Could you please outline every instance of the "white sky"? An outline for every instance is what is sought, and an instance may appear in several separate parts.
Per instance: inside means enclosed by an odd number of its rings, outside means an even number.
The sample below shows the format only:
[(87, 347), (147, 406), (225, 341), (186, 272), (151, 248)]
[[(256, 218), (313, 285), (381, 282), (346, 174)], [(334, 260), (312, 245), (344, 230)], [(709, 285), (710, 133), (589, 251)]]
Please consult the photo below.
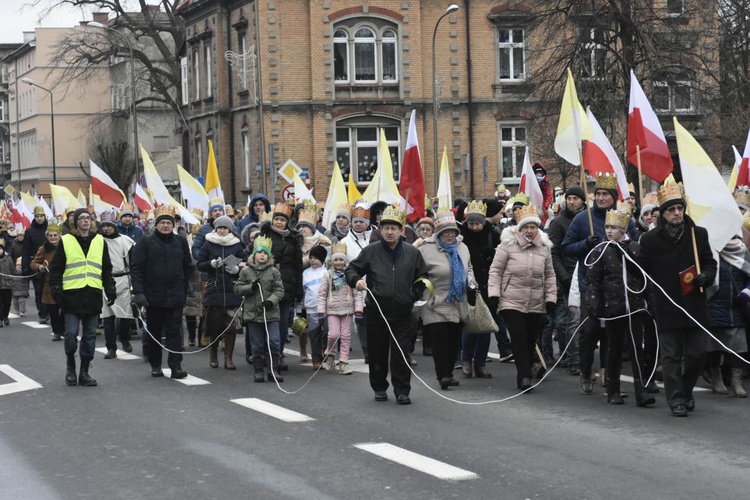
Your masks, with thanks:
[[(91, 11), (82, 12), (80, 8), (76, 9), (68, 8), (58, 8), (40, 23), (39, 19), (40, 13), (44, 11), (44, 7), (32, 7), (28, 6), (31, 0), (0, 0), (0, 43), (23, 43), (23, 31), (32, 31), (37, 27), (71, 27), (76, 25), (82, 20), (92, 20)], [(48, 5), (55, 0), (42, 0), (43, 5)]]

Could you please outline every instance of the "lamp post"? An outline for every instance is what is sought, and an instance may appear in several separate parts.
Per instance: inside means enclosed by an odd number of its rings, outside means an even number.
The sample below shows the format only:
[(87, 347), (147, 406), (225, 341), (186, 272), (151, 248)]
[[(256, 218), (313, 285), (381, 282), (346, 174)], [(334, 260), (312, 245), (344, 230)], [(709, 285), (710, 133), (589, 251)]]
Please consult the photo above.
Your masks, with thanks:
[(136, 178), (135, 181), (137, 185), (140, 180), (139, 164), (138, 160), (139, 150), (138, 127), (136, 100), (136, 84), (134, 67), (135, 63), (134, 54), (132, 44), (129, 38), (115, 29), (95, 21), (89, 21), (87, 25), (109, 31), (118, 35), (125, 41), (128, 46), (130, 58), (131, 101), (133, 121), (133, 125), (134, 147), (133, 145)]
[(438, 112), (439, 106), (438, 102), (436, 56), (436, 36), (439, 25), (443, 18), (459, 9), (459, 6), (451, 3), (437, 21), (433, 32), (432, 43), (432, 55), (433, 89), (433, 145), (434, 177), (435, 193), (437, 195), (439, 174), (438, 167), (438, 134), (437, 130), (438, 124)]
[(52, 163), (52, 170), (53, 184), (57, 184), (56, 175), (56, 165), (55, 142), (54, 112), (54, 98), (51, 90), (43, 86), (36, 83), (29, 78), (22, 78), (21, 81), (31, 86), (36, 87), (48, 93), (50, 97), (51, 128), (51, 141)]

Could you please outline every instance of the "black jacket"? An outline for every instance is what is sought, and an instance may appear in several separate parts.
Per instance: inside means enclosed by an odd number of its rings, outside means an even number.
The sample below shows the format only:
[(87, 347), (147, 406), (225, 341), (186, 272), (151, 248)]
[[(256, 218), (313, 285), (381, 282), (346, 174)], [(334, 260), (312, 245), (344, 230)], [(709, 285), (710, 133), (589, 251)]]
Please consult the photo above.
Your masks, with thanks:
[[(685, 230), (681, 238), (676, 241), (666, 232), (664, 219), (660, 219), (656, 228), (642, 235), (640, 239), (641, 250), (638, 256), (638, 262), (644, 269), (665, 291), (669, 297), (686, 310), (705, 327), (709, 326), (709, 311), (705, 291), (701, 292), (699, 287), (684, 297), (682, 291), (680, 273), (695, 264), (693, 249), (693, 238), (691, 229), (695, 227), (695, 238), (701, 271), (707, 276), (709, 284), (713, 282), (717, 271), (717, 264), (713, 257), (706, 229), (696, 226), (690, 217), (685, 215)], [(654, 287), (653, 292), (653, 309), (659, 330), (697, 328), (694, 322), (668, 300), (661, 291)]]
[(571, 256), (562, 254), (562, 243), (574, 217), (580, 212), (572, 212), (566, 206), (550, 223), (547, 231), (550, 240), (553, 244), (551, 252), (555, 273), (558, 280), (558, 294), (567, 297), (570, 289), (577, 259)]
[(484, 300), (488, 300), (487, 290), (489, 271), (491, 265), (494, 258), (496, 248), (500, 243), (500, 235), (489, 222), (485, 222), (485, 224), (481, 231), (477, 232), (470, 230), (467, 224), (460, 225), (460, 232), (463, 237), (463, 242), (468, 248), (475, 278)]
[(230, 256), (234, 256), (244, 260), (245, 258), (244, 247), (241, 242), (226, 246), (211, 242), (209, 235), (200, 250), (196, 266), (198, 270), (206, 274), (208, 278), (203, 295), (203, 306), (208, 307), (231, 308), (240, 306), (242, 299), (234, 293), (234, 286), (240, 273), (234, 275), (227, 273), (225, 265), (218, 269), (213, 268), (210, 263), (212, 259), (219, 258), (225, 259)]
[(46, 218), (43, 224), (39, 224), (34, 220), (26, 231), (23, 243), (22, 268), (24, 274), (29, 275), (31, 274), (30, 264), (40, 246), (46, 242), (46, 232), (48, 224)]
[[(428, 269), (420, 250), (401, 240), (398, 257), (394, 260), (391, 253), (385, 248), (386, 243), (382, 242), (373, 243), (367, 246), (360, 252), (359, 256), (350, 263), (345, 272), (346, 279), (350, 287), (354, 288), (358, 280), (366, 276), (368, 289), (372, 292), (380, 305), (386, 318), (391, 320), (408, 318), (411, 314), (413, 307), (411, 291), (412, 284), (419, 278), (427, 278)], [(379, 315), (380, 313), (371, 301), (369, 292), (366, 297), (366, 303), (373, 307), (370, 313)]]
[[(102, 290), (86, 286), (82, 289), (70, 290), (63, 290), (62, 279), (67, 262), (66, 253), (64, 249), (64, 240), (61, 240), (50, 264), (50, 273), (49, 284), (56, 302), (60, 305), (63, 313), (85, 314), (89, 315), (101, 313), (103, 303)], [(102, 281), (103, 289), (108, 299), (112, 300), (116, 299), (116, 287), (112, 272), (112, 266), (106, 241), (104, 241), (102, 264)], [(92, 240), (97, 234), (93, 233), (86, 237), (82, 237), (75, 233), (68, 234), (74, 234), (84, 253), (87, 254)]]
[(133, 294), (145, 294), (149, 306), (168, 308), (183, 307), (186, 301), (193, 266), (190, 251), (186, 239), (172, 233), (163, 235), (157, 231), (150, 235), (144, 236), (141, 242), (133, 247), (131, 265), (131, 274)]
[(271, 228), (271, 223), (266, 222), (261, 225), (260, 235), (268, 237), (272, 240), (272, 256), (275, 263), (281, 274), (284, 287), (284, 300), (288, 302), (302, 301), (304, 294), (302, 279), (303, 266), (302, 261), (302, 246), (304, 242), (304, 237), (297, 231), (291, 229), (287, 236), (282, 236)]
[(745, 327), (746, 323), (739, 296), (749, 277), (740, 269), (730, 264), (723, 259), (719, 259), (719, 288), (710, 300), (709, 305), (711, 317), (711, 327), (724, 329), (728, 328)]
[(607, 246), (596, 247), (592, 252), (588, 260), (594, 264), (586, 272), (586, 306), (590, 318), (614, 318), (643, 308), (645, 304), (644, 276), (640, 270), (631, 262), (626, 259), (627, 282), (629, 290), (644, 291), (638, 295), (629, 291), (627, 295), (629, 310), (626, 306), (625, 295), (625, 288), (623, 280), (623, 252), (612, 245), (618, 245), (621, 249), (626, 251), (631, 258), (635, 259), (639, 251), (639, 247), (637, 243), (629, 241), (625, 243), (614, 243)]

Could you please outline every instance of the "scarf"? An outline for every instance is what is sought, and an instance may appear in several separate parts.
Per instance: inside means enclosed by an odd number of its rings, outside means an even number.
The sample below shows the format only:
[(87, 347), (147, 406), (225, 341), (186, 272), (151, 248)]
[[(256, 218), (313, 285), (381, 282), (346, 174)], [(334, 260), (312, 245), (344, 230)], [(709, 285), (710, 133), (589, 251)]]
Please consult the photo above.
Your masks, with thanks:
[(665, 222), (664, 225), (664, 229), (667, 234), (676, 241), (679, 241), (683, 235), (685, 231), (685, 224), (683, 223), (677, 225), (673, 225)]
[(750, 274), (750, 255), (741, 240), (737, 239), (731, 239), (719, 253), (720, 257), (729, 264), (741, 270), (746, 274)]
[(209, 241), (211, 243), (226, 247), (234, 245), (240, 242), (239, 238), (230, 232), (225, 236), (221, 236), (215, 232), (211, 232), (206, 235), (206, 241)]
[(317, 231), (316, 230), (313, 236), (304, 236), (305, 241), (302, 248), (303, 254), (308, 254), (311, 249), (319, 244), (320, 239), (322, 234)]
[(390, 245), (381, 237), (381, 243), (387, 252), (392, 258), (395, 264), (399, 256), (402, 248), (403, 243), (403, 239), (399, 239), (399, 240), (395, 248), (391, 248)]
[(331, 229), (334, 237), (338, 239), (339, 241), (346, 237), (350, 230), (351, 226), (352, 225), (348, 224), (342, 228), (338, 226), (338, 225), (334, 223)]
[(331, 278), (332, 286), (333, 290), (336, 291), (340, 289), (346, 282), (345, 275), (343, 270), (332, 270), (331, 272), (332, 280)]
[(450, 286), (446, 300), (448, 302), (457, 302), (463, 299), (466, 289), (466, 277), (463, 263), (459, 255), (457, 243), (449, 244), (444, 243), (440, 238), (435, 238), (436, 243), (448, 254), (451, 276)]
[(272, 225), (270, 226), (271, 230), (272, 230), (283, 237), (285, 237), (289, 235), (290, 234), (290, 230), (288, 228), (283, 230), (278, 229)]

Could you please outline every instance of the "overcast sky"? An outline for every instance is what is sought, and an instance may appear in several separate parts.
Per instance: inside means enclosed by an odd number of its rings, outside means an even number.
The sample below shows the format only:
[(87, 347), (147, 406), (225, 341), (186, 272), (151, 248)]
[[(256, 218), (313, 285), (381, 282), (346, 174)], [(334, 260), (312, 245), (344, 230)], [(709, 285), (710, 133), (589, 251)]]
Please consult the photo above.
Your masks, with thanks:
[[(59, 8), (46, 18), (40, 22), (39, 16), (45, 10), (41, 7), (29, 7), (30, 0), (0, 0), (0, 43), (23, 43), (23, 31), (32, 31), (37, 27), (70, 27), (76, 25), (82, 20), (91, 20), (90, 10), (82, 13), (81, 9)], [(54, 4), (53, 0), (43, 0), (44, 5), (49, 5), (50, 1)]]

